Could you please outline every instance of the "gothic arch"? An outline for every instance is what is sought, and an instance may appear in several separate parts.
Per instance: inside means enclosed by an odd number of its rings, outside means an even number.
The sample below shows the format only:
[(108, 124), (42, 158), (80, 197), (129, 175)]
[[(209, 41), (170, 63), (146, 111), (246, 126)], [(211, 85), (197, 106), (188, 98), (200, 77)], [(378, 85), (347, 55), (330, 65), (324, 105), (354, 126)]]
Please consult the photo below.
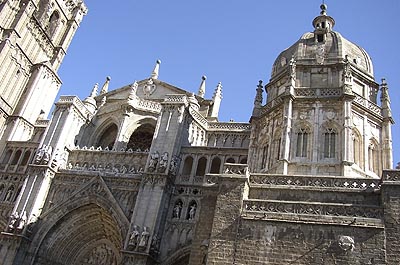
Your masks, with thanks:
[(127, 149), (131, 149), (134, 151), (138, 150), (142, 151), (146, 150), (150, 150), (151, 145), (155, 131), (155, 126), (152, 125), (154, 124), (145, 123), (136, 128), (136, 129), (131, 135), (127, 144)]
[(379, 176), (380, 172), (380, 157), (379, 144), (377, 140), (373, 137), (374, 138), (370, 138), (368, 146), (368, 157), (369, 171), (374, 173)]
[(339, 135), (340, 129), (339, 131), (340, 126), (335, 122), (331, 121), (323, 123), (320, 127), (319, 138), (320, 143), (322, 143), (322, 149), (321, 147), (319, 151), (320, 153), (320, 157), (324, 159), (339, 159), (340, 157), (340, 133)]
[(190, 245), (182, 248), (181, 248), (169, 256), (162, 264), (167, 265), (185, 265), (189, 264), (190, 252), (191, 247)]
[(119, 264), (121, 258), (120, 251), (123, 247), (123, 242), (129, 226), (129, 221), (123, 214), (121, 209), (116, 209), (115, 205), (108, 199), (94, 194), (90, 194), (67, 202), (48, 212), (43, 214), (42, 220), (37, 225), (39, 226), (32, 240), (31, 249), (28, 251), (33, 254), (32, 264), (40, 264), (50, 262), (57, 264), (69, 264), (73, 265), (84, 264), (98, 264), (95, 260), (90, 262), (89, 258), (99, 254), (103, 255), (106, 262), (105, 264)]
[(301, 121), (294, 124), (292, 132), (292, 139), (294, 140), (291, 145), (291, 153), (294, 157), (303, 159), (308, 158), (311, 156), (312, 144), (312, 127), (310, 123), (306, 121)]
[(107, 147), (111, 150), (112, 149), (117, 137), (118, 131), (118, 126), (113, 122), (108, 121), (110, 122), (102, 123), (104, 124), (98, 127), (97, 133), (94, 134), (94, 144), (96, 147), (100, 147), (100, 145), (103, 149)]
[(353, 159), (354, 163), (362, 169), (364, 169), (364, 149), (363, 138), (358, 130), (354, 128), (352, 131), (352, 143)]

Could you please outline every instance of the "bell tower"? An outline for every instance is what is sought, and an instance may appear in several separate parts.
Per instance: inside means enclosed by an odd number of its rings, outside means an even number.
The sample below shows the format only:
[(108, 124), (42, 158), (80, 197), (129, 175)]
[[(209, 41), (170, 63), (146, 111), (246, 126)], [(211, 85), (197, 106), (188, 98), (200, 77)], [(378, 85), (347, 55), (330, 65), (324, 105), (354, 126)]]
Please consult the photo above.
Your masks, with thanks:
[(0, 63), (1, 67), (0, 74), (0, 153), (4, 147), (7, 141), (29, 141), (32, 137), (35, 125), (38, 120), (45, 118), (48, 114), (61, 85), (61, 81), (57, 73), (72, 39), (84, 16), (88, 12), (84, 2), (77, 0), (25, 0), (15, 1), (7, 0), (0, 3)]

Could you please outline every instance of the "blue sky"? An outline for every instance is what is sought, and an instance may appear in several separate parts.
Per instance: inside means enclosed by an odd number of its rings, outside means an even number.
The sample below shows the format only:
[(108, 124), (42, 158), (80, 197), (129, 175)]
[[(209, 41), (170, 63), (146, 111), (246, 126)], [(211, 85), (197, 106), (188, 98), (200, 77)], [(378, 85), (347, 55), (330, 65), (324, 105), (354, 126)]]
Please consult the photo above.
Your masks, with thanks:
[[(266, 84), (270, 77), (272, 64), (279, 53), (297, 41), (303, 33), (313, 30), (311, 22), (319, 13), (320, 0), (306, 0), (298, 1), (232, 0), (228, 1), (216, 0), (190, 1), (177, 0), (165, 1), (133, 1), (119, 0), (111, 1), (85, 0), (89, 10), (72, 42), (59, 74), (63, 82), (60, 94), (86, 97), (96, 82), (102, 84), (107, 76), (111, 76), (110, 90), (114, 89), (149, 77), (156, 60), (162, 60), (159, 79), (189, 91), (197, 92), (203, 74), (207, 76), (206, 97), (211, 98), (218, 81), (223, 83), (223, 99), (220, 112), (220, 121), (227, 121), (231, 119), (247, 122), (251, 114), (256, 86), (261, 78)], [(379, 84), (382, 77), (387, 78), (394, 117), (400, 124), (400, 44), (400, 23), (398, 19), (400, 8), (400, 0), (350, 0), (326, 0), (329, 15), (335, 19), (336, 23), (334, 30), (339, 32), (346, 38), (364, 48), (372, 58), (374, 65), (375, 79)], [(400, 162), (400, 126), (396, 123), (392, 130), (393, 135), (394, 161)]]

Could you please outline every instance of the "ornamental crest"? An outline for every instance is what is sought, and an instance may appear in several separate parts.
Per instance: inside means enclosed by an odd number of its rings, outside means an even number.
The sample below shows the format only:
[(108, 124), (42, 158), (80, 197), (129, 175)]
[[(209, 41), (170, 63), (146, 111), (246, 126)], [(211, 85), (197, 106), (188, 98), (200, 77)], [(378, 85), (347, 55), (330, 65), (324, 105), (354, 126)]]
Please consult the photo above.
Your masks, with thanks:
[(146, 97), (149, 97), (156, 89), (156, 85), (155, 85), (153, 80), (151, 77), (143, 87), (143, 92)]

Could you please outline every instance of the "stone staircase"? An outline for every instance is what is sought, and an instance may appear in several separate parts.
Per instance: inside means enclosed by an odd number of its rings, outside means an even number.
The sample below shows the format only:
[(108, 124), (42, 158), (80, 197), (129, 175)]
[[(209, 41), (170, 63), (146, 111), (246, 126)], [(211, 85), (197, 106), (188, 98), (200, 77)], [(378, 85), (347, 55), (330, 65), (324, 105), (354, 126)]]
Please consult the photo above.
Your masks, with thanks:
[(383, 211), (380, 201), (380, 179), (360, 178), (348, 178), (341, 176), (307, 176), (264, 174), (250, 174), (249, 179), (250, 188), (248, 197), (244, 202), (244, 209), (242, 214), (244, 218), (266, 220), (293, 222), (327, 224), (346, 225), (374, 227), (383, 227), (382, 217)]

